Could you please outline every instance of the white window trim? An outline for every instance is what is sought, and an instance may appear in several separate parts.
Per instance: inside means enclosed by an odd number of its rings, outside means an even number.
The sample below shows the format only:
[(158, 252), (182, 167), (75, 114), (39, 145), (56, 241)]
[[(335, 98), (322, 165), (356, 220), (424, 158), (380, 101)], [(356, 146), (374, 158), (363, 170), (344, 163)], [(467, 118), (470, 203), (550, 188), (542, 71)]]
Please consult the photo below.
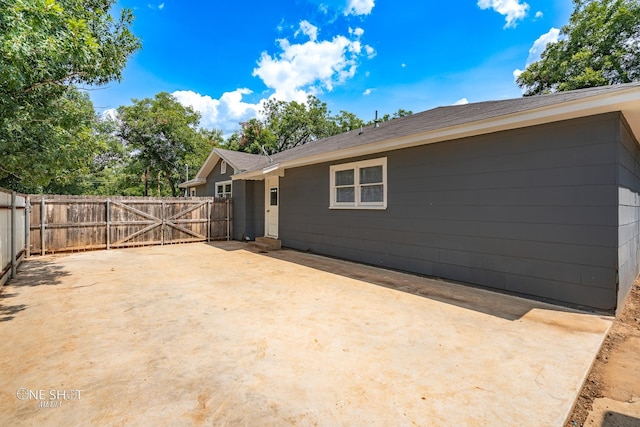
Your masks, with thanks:
[(191, 187), (190, 190), (190, 197), (196, 197), (196, 189), (195, 187)]
[(227, 164), (228, 163), (224, 160), (221, 161), (220, 172), (222, 174), (226, 174)]
[(228, 184), (232, 185), (231, 186), (231, 192), (229, 193), (229, 197), (232, 198), (234, 196), (232, 195), (233, 189), (232, 180), (226, 180), (228, 181), (223, 181), (215, 182), (215, 196), (213, 197), (219, 197), (218, 194), (219, 194), (217, 190), (218, 188), (218, 186), (222, 185), (224, 191), (224, 186)]
[[(387, 208), (387, 191), (388, 187), (387, 180), (387, 157), (360, 161), (330, 166), (330, 209), (366, 209), (383, 210)], [(360, 195), (359, 169), (374, 166), (382, 166), (383, 202), (360, 202)], [(354, 169), (354, 202), (336, 202), (336, 194), (335, 175), (337, 171)]]

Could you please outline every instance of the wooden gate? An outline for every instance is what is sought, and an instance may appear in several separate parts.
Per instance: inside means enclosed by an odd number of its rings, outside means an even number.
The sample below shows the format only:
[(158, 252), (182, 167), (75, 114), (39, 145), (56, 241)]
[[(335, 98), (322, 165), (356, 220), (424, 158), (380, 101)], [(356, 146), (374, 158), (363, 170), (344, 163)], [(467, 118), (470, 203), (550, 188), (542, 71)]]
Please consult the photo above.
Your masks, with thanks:
[(232, 234), (232, 200), (208, 198), (173, 198), (127, 197), (45, 196), (31, 196), (31, 252), (43, 254), (52, 252), (118, 248), (135, 246), (158, 245), (226, 239), (230, 239)]

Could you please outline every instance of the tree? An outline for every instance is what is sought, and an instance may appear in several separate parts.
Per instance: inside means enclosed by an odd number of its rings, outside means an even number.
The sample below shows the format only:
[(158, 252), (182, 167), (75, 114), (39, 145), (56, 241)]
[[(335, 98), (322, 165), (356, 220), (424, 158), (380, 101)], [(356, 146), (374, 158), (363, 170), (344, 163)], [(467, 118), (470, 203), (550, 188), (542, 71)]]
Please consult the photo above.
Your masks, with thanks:
[(364, 121), (358, 117), (353, 113), (348, 112), (342, 109), (339, 114), (334, 117), (333, 120), (337, 129), (340, 133), (345, 132), (352, 130), (358, 129), (366, 125)]
[[(204, 160), (203, 155), (208, 154), (211, 148), (210, 141), (197, 131), (201, 115), (190, 107), (186, 107), (181, 104), (171, 95), (165, 92), (160, 92), (152, 99), (133, 100), (133, 105), (118, 107), (118, 116), (119, 122), (118, 135), (122, 140), (132, 151), (132, 160), (139, 163), (144, 169), (144, 176), (158, 177), (168, 184), (172, 196), (178, 196), (178, 183), (183, 180), (185, 167), (191, 161), (190, 167), (200, 166)], [(200, 153), (195, 158), (193, 153)]]
[(4, 118), (0, 127), (0, 185), (24, 192), (40, 192), (45, 190), (51, 181), (60, 187), (70, 183), (86, 172), (98, 148), (98, 142), (94, 137), (93, 128), (95, 113), (87, 94), (76, 90), (67, 89), (57, 98), (47, 101), (47, 110), (36, 108), (30, 109), (26, 107), (17, 111), (14, 119)]
[(640, 80), (640, 3), (636, 0), (574, 0), (574, 10), (568, 24), (561, 29), (558, 42), (548, 44), (539, 61), (530, 64), (517, 79), (517, 84), (525, 90), (525, 95), (530, 95), (631, 82)]
[(66, 188), (59, 192), (66, 194), (120, 195), (143, 195), (143, 189), (141, 177), (143, 172), (137, 169), (138, 165), (131, 161), (132, 157), (131, 148), (124, 144), (117, 135), (118, 122), (108, 117), (97, 118), (94, 127), (95, 137), (99, 144), (98, 151), (90, 165), (89, 172), (78, 180), (72, 188)]
[[(380, 122), (384, 122), (403, 117), (408, 116), (413, 114), (414, 113), (410, 110), (399, 109), (391, 115), (387, 113), (381, 117)], [(374, 122), (370, 122), (370, 124), (372, 123)]]
[(314, 96), (309, 94), (306, 104), (302, 104), (295, 101), (288, 102), (279, 100), (268, 100), (264, 105), (263, 111), (265, 128), (272, 132), (275, 138), (271, 146), (267, 147), (271, 153), (283, 151), (309, 142), (336, 134), (338, 130), (330, 115), (327, 105)]
[(221, 146), (224, 142), (223, 132), (219, 129), (208, 129), (200, 128), (198, 131), (198, 136), (194, 142), (193, 150), (187, 153), (185, 160), (186, 164), (189, 166), (189, 170), (192, 171), (191, 176), (195, 175), (198, 169), (203, 165), (213, 148)]
[(258, 118), (253, 118), (245, 122), (240, 123), (241, 127), (240, 131), (233, 134), (229, 137), (226, 143), (226, 147), (232, 150), (241, 151), (254, 154), (262, 154), (262, 146), (269, 152), (273, 153), (277, 151), (276, 137), (273, 132), (264, 125)]
[(26, 186), (45, 186), (53, 180), (60, 181), (79, 168), (86, 167), (85, 160), (92, 157), (95, 145), (90, 142), (93, 114), (88, 114), (93, 108), (87, 96), (78, 91), (78, 85), (101, 85), (113, 80), (120, 80), (128, 57), (140, 47), (139, 40), (130, 32), (133, 16), (130, 10), (123, 8), (117, 20), (109, 13), (114, 0), (0, 0), (0, 120), (0, 180), (4, 183)]
[[(320, 139), (372, 125), (373, 121), (366, 123), (354, 114), (342, 109), (339, 114), (332, 116), (325, 103), (310, 94), (305, 105), (294, 101), (268, 100), (262, 109), (263, 120), (253, 118), (246, 122), (241, 123), (242, 129), (229, 137), (224, 144), (226, 148), (250, 153), (259, 154), (263, 152), (263, 148), (270, 154), (282, 151)], [(398, 109), (394, 114), (386, 114), (378, 121), (382, 122), (414, 114), (411, 110)]]

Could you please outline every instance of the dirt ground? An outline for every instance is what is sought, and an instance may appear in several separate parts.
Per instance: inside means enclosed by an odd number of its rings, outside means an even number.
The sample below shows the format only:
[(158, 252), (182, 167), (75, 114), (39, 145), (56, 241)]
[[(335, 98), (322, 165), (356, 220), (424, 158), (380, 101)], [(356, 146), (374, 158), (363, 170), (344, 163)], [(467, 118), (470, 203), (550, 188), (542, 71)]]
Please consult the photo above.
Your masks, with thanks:
[(615, 321), (597, 356), (591, 371), (580, 394), (572, 415), (567, 422), (566, 427), (635, 427), (640, 426), (640, 283), (637, 282), (632, 290), (622, 313)]

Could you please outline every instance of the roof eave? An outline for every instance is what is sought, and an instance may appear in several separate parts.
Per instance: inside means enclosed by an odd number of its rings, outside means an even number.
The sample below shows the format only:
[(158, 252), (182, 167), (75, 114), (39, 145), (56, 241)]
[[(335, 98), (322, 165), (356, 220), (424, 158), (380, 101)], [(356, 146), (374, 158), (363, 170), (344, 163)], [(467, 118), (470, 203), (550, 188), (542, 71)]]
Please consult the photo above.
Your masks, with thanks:
[(199, 170), (194, 179), (201, 179), (206, 181), (206, 177), (210, 174), (213, 169), (215, 165), (221, 157), (215, 148), (213, 148), (205, 161)]
[[(280, 162), (280, 169), (285, 169), (355, 157), (434, 143), (514, 129), (609, 112), (622, 111), (636, 135), (640, 135), (640, 87), (634, 87), (620, 92), (604, 94), (582, 99), (501, 116), (494, 118), (476, 121), (464, 124), (386, 140), (369, 144), (291, 160)], [(234, 175), (233, 179), (260, 179), (264, 177), (262, 169), (258, 169)]]
[(206, 179), (196, 178), (191, 180), (183, 182), (179, 184), (178, 185), (179, 188), (188, 188), (204, 184), (206, 183)]

